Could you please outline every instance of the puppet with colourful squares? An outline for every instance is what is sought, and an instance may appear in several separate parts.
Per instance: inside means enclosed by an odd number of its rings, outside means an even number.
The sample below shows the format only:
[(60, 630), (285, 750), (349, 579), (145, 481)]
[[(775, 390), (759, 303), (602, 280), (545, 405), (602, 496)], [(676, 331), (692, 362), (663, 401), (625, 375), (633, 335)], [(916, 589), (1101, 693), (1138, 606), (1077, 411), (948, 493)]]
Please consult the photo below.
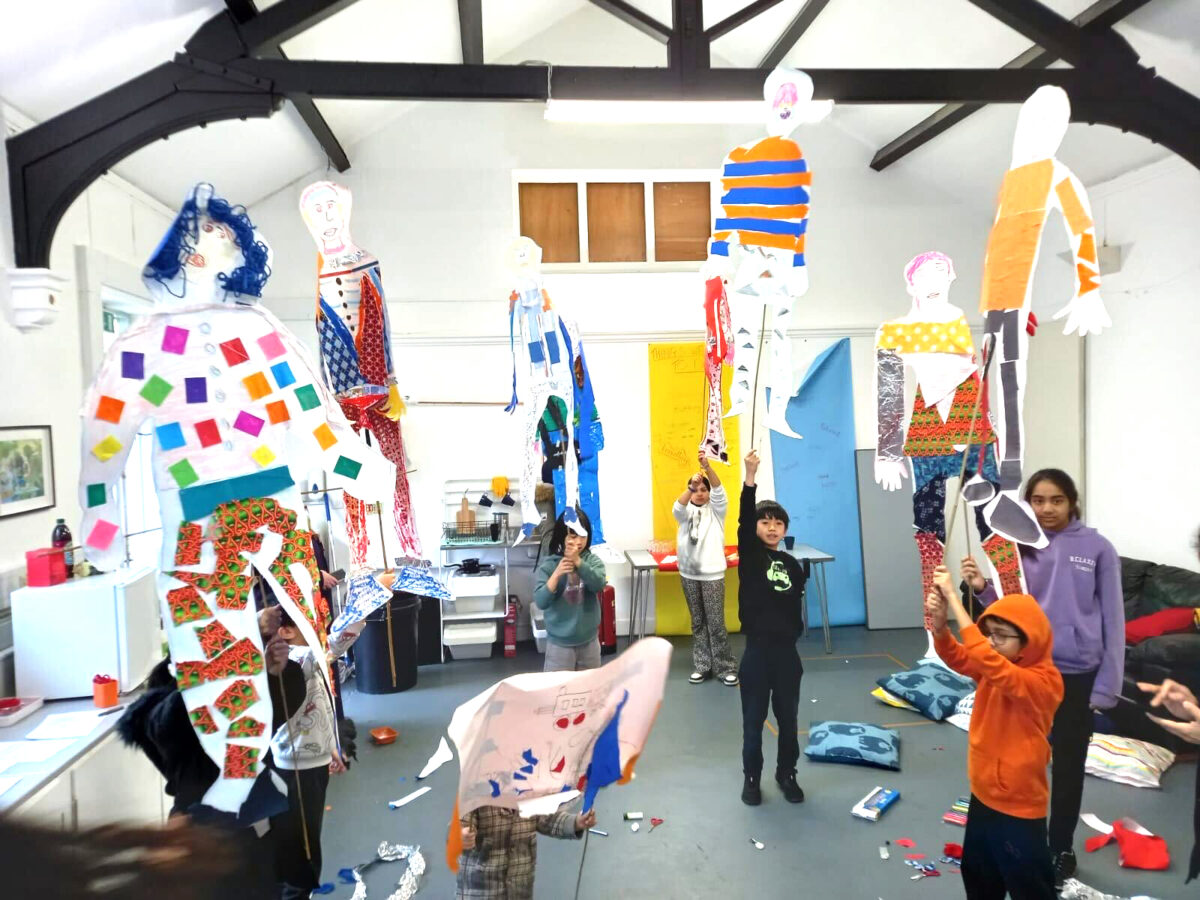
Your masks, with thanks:
[(319, 659), (324, 661), (328, 610), (323, 603), (301, 487), (313, 469), (327, 470), (333, 483), (368, 499), (386, 495), (395, 476), (392, 464), (358, 440), (300, 341), (257, 301), (270, 272), (270, 251), (241, 207), (231, 205), (203, 183), (191, 191), (142, 276), (159, 305), (114, 340), (84, 400), (80, 499), (85, 510), (82, 531), (85, 553), (95, 567), (110, 571), (123, 563), (125, 543), (117, 487), (137, 435), (148, 424), (153, 434), (151, 460), (163, 526), (163, 547), (157, 587), (176, 677), (200, 744), (221, 771), (203, 801), (217, 809), (236, 813), (248, 795), (270, 745), (272, 716), (262, 646), (251, 589), (256, 572), (269, 595), (285, 609)]

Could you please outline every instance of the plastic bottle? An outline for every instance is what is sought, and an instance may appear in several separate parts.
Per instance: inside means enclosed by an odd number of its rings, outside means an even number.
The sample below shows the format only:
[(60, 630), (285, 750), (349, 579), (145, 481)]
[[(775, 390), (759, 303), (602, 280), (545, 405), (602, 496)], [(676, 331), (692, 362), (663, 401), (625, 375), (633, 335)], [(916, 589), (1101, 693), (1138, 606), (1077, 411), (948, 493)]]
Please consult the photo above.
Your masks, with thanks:
[[(58, 518), (52, 533), (51, 548), (58, 549), (69, 548), (73, 543), (73, 537), (63, 518)], [(64, 553), (64, 561), (66, 569), (66, 578), (74, 578), (74, 551), (66, 549)]]

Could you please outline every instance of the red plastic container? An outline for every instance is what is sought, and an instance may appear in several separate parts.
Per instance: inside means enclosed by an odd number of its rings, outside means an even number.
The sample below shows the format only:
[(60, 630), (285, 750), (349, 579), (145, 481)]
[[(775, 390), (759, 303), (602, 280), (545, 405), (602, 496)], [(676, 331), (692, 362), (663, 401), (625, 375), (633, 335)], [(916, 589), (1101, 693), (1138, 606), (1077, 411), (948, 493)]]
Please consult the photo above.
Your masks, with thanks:
[(50, 586), (62, 583), (67, 579), (67, 575), (63, 549), (41, 548), (36, 550), (26, 551), (27, 581), (28, 586)]
[(93, 695), (94, 705), (99, 708), (107, 708), (116, 706), (119, 700), (118, 682), (110, 676), (104, 675), (96, 675), (93, 679)]

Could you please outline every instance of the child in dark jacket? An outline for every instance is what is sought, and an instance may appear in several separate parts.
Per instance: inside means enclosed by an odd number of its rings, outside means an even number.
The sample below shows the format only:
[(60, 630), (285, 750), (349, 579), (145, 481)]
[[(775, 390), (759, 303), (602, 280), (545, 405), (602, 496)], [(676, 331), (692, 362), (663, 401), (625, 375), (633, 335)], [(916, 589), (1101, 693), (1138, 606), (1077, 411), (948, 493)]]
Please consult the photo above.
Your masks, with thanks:
[[(962, 876), (968, 900), (999, 900), (1007, 894), (1016, 900), (1055, 900), (1054, 870), (1047, 837), (1049, 733), (1056, 710), (1063, 697), (1063, 679), (1052, 661), (1053, 640), (1049, 620), (1033, 597), (1022, 594), (1007, 595), (991, 605), (974, 625), (952, 584), (947, 567), (938, 566), (926, 605), (938, 655), (951, 669), (978, 681), (969, 733), (968, 774), (972, 794), (963, 845)], [(951, 614), (959, 626), (961, 642), (953, 637), (946, 624)]]
[(788, 516), (783, 507), (773, 501), (756, 502), (756, 475), (760, 461), (756, 449), (745, 456), (745, 482), (741, 494), (738, 531), (739, 617), (746, 644), (739, 670), (743, 725), (743, 802), (749, 805), (761, 804), (762, 732), (769, 706), (773, 710), (779, 730), (776, 780), (788, 803), (802, 803), (804, 795), (795, 778), (799, 749), (797, 726), (800, 684), (803, 670), (795, 644), (805, 628), (803, 567), (792, 555), (778, 548), (788, 529)]

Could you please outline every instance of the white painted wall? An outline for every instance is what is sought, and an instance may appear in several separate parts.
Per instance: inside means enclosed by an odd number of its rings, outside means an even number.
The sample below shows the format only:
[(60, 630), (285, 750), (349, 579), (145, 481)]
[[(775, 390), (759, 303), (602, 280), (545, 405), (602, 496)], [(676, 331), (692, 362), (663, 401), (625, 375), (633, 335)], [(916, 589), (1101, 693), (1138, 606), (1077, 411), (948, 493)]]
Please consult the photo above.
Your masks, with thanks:
[[(53, 509), (0, 519), (0, 571), (24, 566), (24, 551), (48, 545), (55, 518), (66, 518), (78, 542), (79, 505), (78, 492), (80, 423), (79, 410), (84, 388), (91, 376), (81, 360), (99, 351), (100, 332), (89, 324), (93, 314), (87, 311), (87, 286), (77, 283), (76, 247), (94, 249), (110, 259), (140, 269), (157, 244), (173, 216), (164, 206), (123, 180), (111, 175), (100, 178), (70, 207), (59, 226), (51, 251), (51, 269), (70, 279), (63, 292), (64, 306), (54, 323), (34, 332), (22, 333), (0, 318), (0, 382), (4, 387), (0, 408), (0, 426), (51, 425), (53, 442), (56, 505)], [(12, 247), (8, 236), (0, 237), (0, 267), (13, 266)], [(7, 158), (0, 154), (0, 181), (8, 186)], [(8, 200), (4, 200), (4, 218), (8, 224)], [(85, 333), (96, 346), (85, 348)]]
[(1197, 475), (1197, 447), (1200, 441), (1196, 387), (1200, 377), (1200, 355), (1197, 351), (1197, 301), (1200, 296), (1200, 268), (1196, 249), (1200, 244), (1200, 173), (1180, 160), (1159, 162), (1096, 187), (1091, 193), (1100, 235), (1110, 244), (1130, 245), (1121, 272), (1104, 280), (1103, 294), (1115, 325), (1089, 343), (1087, 366), (1087, 442), (1088, 464), (1085, 512), (1089, 523), (1099, 528), (1123, 555), (1197, 570), (1196, 552), (1192, 547), (1200, 521), (1200, 479)]

